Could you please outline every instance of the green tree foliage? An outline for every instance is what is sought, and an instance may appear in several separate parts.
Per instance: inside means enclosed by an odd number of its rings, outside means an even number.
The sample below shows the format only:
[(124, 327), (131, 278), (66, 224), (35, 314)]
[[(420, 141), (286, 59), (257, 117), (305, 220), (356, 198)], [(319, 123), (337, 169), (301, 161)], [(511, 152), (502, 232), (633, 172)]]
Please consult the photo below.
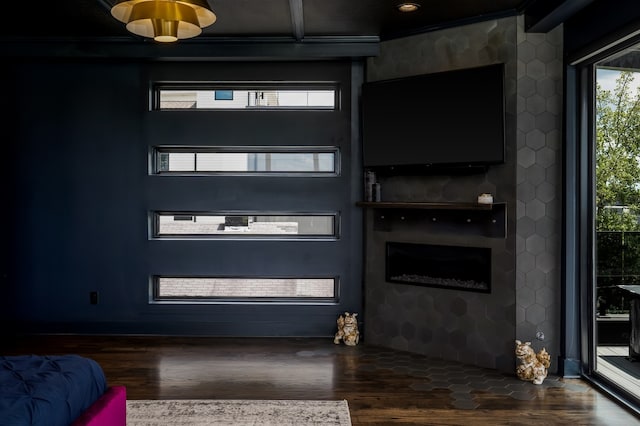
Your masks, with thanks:
[[(596, 94), (596, 204), (597, 208), (596, 227), (597, 231), (640, 231), (638, 220), (640, 213), (640, 88), (633, 90), (632, 85), (635, 73), (626, 71), (619, 74), (614, 90), (604, 90), (598, 84)], [(611, 209), (604, 206), (628, 206), (624, 209)]]

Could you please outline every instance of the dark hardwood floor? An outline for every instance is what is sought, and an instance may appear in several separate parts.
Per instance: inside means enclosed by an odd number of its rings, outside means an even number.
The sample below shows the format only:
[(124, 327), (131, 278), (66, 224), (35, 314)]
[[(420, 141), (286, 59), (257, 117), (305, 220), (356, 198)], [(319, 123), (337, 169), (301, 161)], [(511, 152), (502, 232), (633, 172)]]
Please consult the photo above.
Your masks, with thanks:
[(133, 336), (48, 336), (24, 336), (4, 341), (1, 346), (3, 355), (34, 354), (77, 354), (95, 359), (102, 367), (110, 385), (126, 385), (128, 399), (312, 399), (329, 400), (344, 399), (348, 401), (353, 425), (543, 425), (557, 424), (594, 425), (640, 425), (637, 417), (582, 381), (574, 379), (566, 380), (551, 376), (540, 386), (518, 380), (515, 376), (494, 371), (361, 344), (354, 347), (333, 344), (332, 339), (167, 337)]

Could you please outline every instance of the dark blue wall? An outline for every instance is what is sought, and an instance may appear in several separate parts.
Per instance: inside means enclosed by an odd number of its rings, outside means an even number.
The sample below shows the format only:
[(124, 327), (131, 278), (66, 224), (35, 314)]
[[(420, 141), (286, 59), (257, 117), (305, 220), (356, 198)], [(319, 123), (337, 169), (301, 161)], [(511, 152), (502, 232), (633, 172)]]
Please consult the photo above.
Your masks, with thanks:
[[(351, 103), (351, 80), (354, 67), (351, 61), (315, 63), (128, 63), (113, 61), (27, 61), (15, 63), (2, 73), (10, 85), (3, 103), (11, 107), (7, 128), (5, 167), (2, 173), (3, 218), (8, 230), (2, 243), (9, 254), (3, 260), (1, 318), (11, 331), (91, 333), (135, 333), (235, 335), (329, 335), (335, 332), (335, 317), (346, 310), (356, 311), (361, 309), (361, 213), (353, 206), (359, 195), (359, 143), (353, 129)], [(215, 117), (149, 111), (150, 80), (163, 81), (170, 79), (240, 80), (258, 75), (266, 80), (338, 81), (343, 89), (343, 109), (317, 118), (307, 112), (290, 112), (278, 117), (268, 114), (252, 117), (250, 127), (243, 121), (252, 116), (221, 113)], [(157, 144), (179, 144), (264, 145), (339, 145), (343, 166), (340, 177), (295, 179), (210, 177), (198, 178), (148, 176), (149, 148)], [(338, 242), (254, 242), (152, 241), (148, 235), (148, 219), (150, 210), (301, 210), (310, 211), (317, 209), (341, 211), (343, 232)], [(281, 276), (340, 275), (342, 290), (340, 302), (331, 306), (156, 305), (149, 303), (149, 278), (155, 274)], [(243, 184), (262, 194), (259, 200), (244, 196)], [(100, 293), (98, 305), (88, 303), (91, 290)]]
[[(140, 141), (142, 111), (139, 94), (145, 90), (137, 66), (99, 63), (24, 63), (15, 66), (12, 81), (15, 96), (12, 103), (16, 119), (8, 125), (14, 129), (12, 140), (6, 141), (12, 148), (10, 185), (14, 190), (10, 202), (14, 234), (10, 244), (13, 257), (8, 280), (12, 290), (8, 308), (17, 322), (88, 322), (122, 318), (134, 311), (131, 301), (137, 299), (138, 288), (130, 284), (144, 277), (147, 252), (144, 194), (146, 169), (139, 167), (147, 156), (146, 148)], [(105, 303), (94, 306), (87, 302), (91, 290), (99, 291)]]

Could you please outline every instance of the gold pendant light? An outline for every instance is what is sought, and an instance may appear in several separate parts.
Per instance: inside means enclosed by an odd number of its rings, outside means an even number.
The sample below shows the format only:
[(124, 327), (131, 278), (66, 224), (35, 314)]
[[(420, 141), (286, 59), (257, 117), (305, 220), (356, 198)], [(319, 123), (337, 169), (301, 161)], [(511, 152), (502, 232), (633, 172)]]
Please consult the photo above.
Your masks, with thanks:
[(203, 28), (212, 24), (216, 21), (216, 16), (211, 10), (206, 0), (118, 0), (111, 10), (111, 14), (120, 21), (125, 23), (128, 31), (144, 37), (148, 37), (160, 42), (172, 42), (182, 39), (194, 37), (200, 34)]

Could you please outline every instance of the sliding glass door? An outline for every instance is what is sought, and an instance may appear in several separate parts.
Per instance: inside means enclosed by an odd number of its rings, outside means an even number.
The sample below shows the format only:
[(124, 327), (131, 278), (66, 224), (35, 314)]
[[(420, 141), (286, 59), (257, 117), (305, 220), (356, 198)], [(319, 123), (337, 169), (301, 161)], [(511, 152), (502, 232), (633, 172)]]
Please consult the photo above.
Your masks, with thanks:
[(640, 354), (635, 354), (640, 344), (634, 334), (640, 332), (639, 319), (633, 310), (640, 305), (640, 44), (606, 57), (594, 64), (595, 83), (593, 97), (595, 104), (593, 117), (594, 133), (593, 144), (595, 177), (593, 190), (595, 209), (594, 219), (595, 265), (593, 277), (594, 314), (591, 319), (593, 323), (593, 372), (616, 386), (640, 399)]

